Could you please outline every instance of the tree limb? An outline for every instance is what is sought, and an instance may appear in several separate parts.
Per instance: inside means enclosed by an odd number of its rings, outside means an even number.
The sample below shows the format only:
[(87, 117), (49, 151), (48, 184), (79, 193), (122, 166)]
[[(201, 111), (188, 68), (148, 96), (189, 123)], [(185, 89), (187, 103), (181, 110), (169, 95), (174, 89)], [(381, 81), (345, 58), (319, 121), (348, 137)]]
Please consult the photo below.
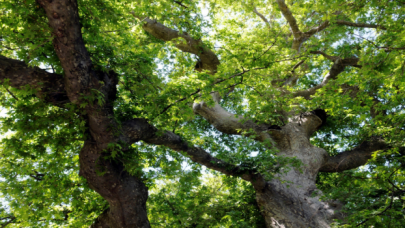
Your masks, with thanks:
[(204, 150), (204, 149), (190, 145), (179, 136), (170, 131), (160, 132), (153, 126), (143, 119), (132, 119), (134, 120), (127, 121), (123, 123), (123, 133), (120, 139), (128, 144), (131, 144), (140, 140), (141, 140), (149, 144), (165, 146), (175, 151), (186, 153), (190, 158), (193, 161), (212, 169), (228, 175), (238, 176), (247, 181), (252, 182), (256, 188), (264, 188), (265, 184), (264, 178), (259, 174), (252, 171), (247, 171), (242, 167), (228, 163), (214, 157)]
[(19, 89), (23, 89), (27, 85), (36, 90), (36, 95), (40, 98), (47, 102), (57, 106), (63, 106), (63, 104), (70, 102), (67, 96), (66, 92), (64, 88), (63, 76), (58, 74), (48, 72), (37, 67), (29, 67), (25, 62), (8, 58), (0, 55), (0, 83), (4, 83), (5, 80), (8, 80), (8, 85), (15, 88)]
[[(277, 0), (280, 9), (284, 17), (287, 21), (292, 31), (294, 38), (293, 42), (292, 49), (299, 51), (302, 43), (309, 39), (311, 36), (325, 29), (330, 25), (330, 21), (325, 21), (321, 23), (318, 27), (313, 28), (306, 32), (302, 32), (299, 27), (295, 18), (290, 10), (284, 0)], [(335, 23), (339, 25), (343, 25), (347, 26), (363, 28), (378, 28), (383, 30), (387, 30), (384, 26), (372, 24), (362, 23), (355, 23), (341, 20), (337, 20)]]
[(269, 30), (271, 27), (270, 22), (267, 20), (265, 16), (257, 11), (256, 7), (254, 7), (253, 11), (256, 15), (260, 17), (263, 22), (265, 23)]
[[(378, 28), (383, 30), (387, 30), (386, 29), (384, 26), (376, 24), (358, 23), (350, 22), (348, 21), (339, 20), (335, 21), (335, 24), (353, 27), (364, 28)], [(323, 22), (317, 27), (313, 28), (306, 32), (304, 34), (310, 37), (311, 36), (325, 29), (331, 25), (331, 23), (327, 20)]]
[(2, 218), (1, 220), (7, 219), (11, 219), (10, 220), (2, 224), (0, 224), (1, 225), (0, 228), (4, 228), (10, 224), (15, 222), (14, 221), (16, 220), (16, 217), (15, 216), (11, 216), (11, 217)]
[(376, 137), (368, 141), (365, 141), (355, 148), (351, 150), (340, 153), (338, 155), (331, 157), (329, 156), (325, 163), (319, 170), (319, 172), (341, 172), (346, 170), (353, 169), (366, 164), (368, 160), (372, 157), (372, 153), (379, 150), (384, 150), (390, 148), (383, 139)]
[(245, 119), (241, 116), (237, 116), (227, 111), (223, 108), (217, 103), (213, 107), (209, 107), (204, 101), (200, 103), (195, 103), (193, 106), (193, 111), (203, 117), (212, 125), (218, 130), (222, 132), (227, 134), (231, 134), (249, 136), (255, 133), (255, 140), (262, 142), (264, 142), (271, 139), (270, 135), (263, 131), (267, 128), (264, 126), (260, 126), (255, 123), (251, 120)]
[[(195, 39), (185, 32), (181, 33), (180, 32), (167, 27), (164, 25), (154, 20), (147, 18), (142, 18), (136, 15), (132, 12), (133, 16), (145, 22), (143, 25), (143, 29), (158, 39), (165, 41), (174, 41), (175, 46), (182, 51), (194, 54), (198, 56), (201, 62), (199, 68), (210, 71), (211, 73), (215, 73), (219, 64), (220, 64), (219, 60), (215, 53), (203, 44), (203, 42), (199, 39)], [(184, 40), (174, 40), (178, 38), (182, 38)]]
[(52, 28), (54, 37), (53, 42), (54, 49), (59, 59), (65, 75), (65, 88), (69, 98), (72, 103), (79, 103), (81, 94), (87, 94), (90, 88), (99, 87), (97, 77), (93, 69), (91, 60), (83, 41), (78, 10), (77, 11), (78, 6), (76, 0), (71, 1), (63, 0), (56, 0), (52, 1), (42, 0), (36, 0), (45, 10), (49, 26)]
[(300, 36), (301, 32), (302, 33), (299, 28), (296, 20), (292, 13), (286, 4), (284, 0), (277, 0), (277, 2), (282, 13), (285, 18), (290, 26), (291, 29), (295, 38)]
[(320, 23), (322, 24), (317, 27), (313, 28), (308, 31), (304, 33), (308, 38), (313, 35), (327, 28), (329, 25), (330, 24), (329, 21), (324, 21), (326, 22)]
[[(301, 96), (307, 99), (311, 99), (310, 96), (314, 95), (317, 90), (327, 85), (328, 81), (332, 79), (336, 79), (339, 74), (344, 70), (346, 66), (351, 66), (361, 68), (362, 66), (358, 64), (359, 59), (355, 57), (343, 59), (339, 57), (335, 56), (331, 56), (321, 51), (311, 51), (312, 54), (319, 54), (323, 55), (327, 59), (334, 61), (334, 63), (329, 72), (325, 77), (322, 83), (308, 89), (299, 91), (293, 92), (293, 97)], [(370, 93), (369, 96), (373, 97), (373, 104), (370, 108), (370, 114), (372, 118), (374, 118), (381, 113), (385, 115), (385, 110), (379, 111), (375, 108), (377, 104), (382, 103), (371, 94)], [(350, 97), (355, 98), (360, 90), (357, 86), (349, 86), (344, 83), (341, 87), (345, 94), (349, 92)], [(363, 103), (360, 105), (364, 106), (365, 104)]]
[(330, 56), (323, 52), (319, 51), (314, 51), (310, 53), (317, 54), (321, 54), (326, 58), (330, 60), (335, 61), (334, 62), (328, 74), (326, 75), (321, 83), (315, 86), (305, 90), (297, 91), (292, 93), (293, 97), (297, 97), (300, 96), (305, 98), (306, 99), (310, 99), (310, 96), (314, 95), (318, 89), (319, 89), (327, 85), (328, 82), (333, 79), (336, 79), (339, 74), (344, 71), (345, 67), (348, 66), (361, 67), (361, 66), (357, 64), (359, 60), (360, 59), (354, 57), (350, 58), (341, 59), (340, 57), (332, 56)]
[(381, 25), (375, 24), (359, 23), (355, 23), (347, 21), (339, 20), (338, 21), (337, 19), (336, 24), (340, 25), (344, 25), (353, 27), (366, 28), (374, 28), (379, 29), (386, 30), (386, 27), (385, 27)]

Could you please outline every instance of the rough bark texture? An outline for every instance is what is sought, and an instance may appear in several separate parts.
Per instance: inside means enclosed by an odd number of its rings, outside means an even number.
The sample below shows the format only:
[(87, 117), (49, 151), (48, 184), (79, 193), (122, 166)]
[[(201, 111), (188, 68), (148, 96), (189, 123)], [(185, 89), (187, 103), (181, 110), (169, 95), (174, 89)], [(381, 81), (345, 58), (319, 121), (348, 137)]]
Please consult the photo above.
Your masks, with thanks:
[(277, 176), (288, 183), (283, 183), (279, 180), (275, 179), (269, 181), (265, 188), (260, 190), (258, 188), (256, 192), (257, 201), (262, 210), (266, 223), (267, 227), (328, 227), (334, 217), (339, 216), (336, 205), (332, 205), (318, 200), (323, 193), (316, 188), (315, 181), (318, 171), (327, 158), (327, 152), (323, 149), (312, 146), (309, 141), (310, 132), (314, 130), (323, 122), (315, 115), (309, 115), (304, 118), (299, 117), (284, 126), (277, 132), (272, 134), (280, 151), (279, 155), (298, 158), (303, 163), (301, 168), (302, 172), (297, 169), (293, 169), (286, 173)]
[(86, 142), (80, 153), (80, 175), (86, 178), (91, 188), (98, 192), (102, 197), (108, 201), (110, 208), (108, 211), (103, 213), (93, 227), (127, 227), (146, 228), (150, 227), (147, 217), (146, 208), (146, 201), (148, 197), (148, 190), (141, 180), (128, 174), (120, 163), (114, 162), (106, 158), (106, 154), (101, 152), (99, 147), (92, 142)]
[[(53, 41), (54, 48), (64, 70), (64, 86), (71, 103), (78, 104), (85, 103), (86, 122), (88, 126), (87, 139), (80, 153), (80, 174), (87, 179), (89, 186), (101, 195), (110, 205), (109, 211), (102, 214), (95, 224), (96, 227), (134, 227), (145, 228), (150, 227), (146, 211), (146, 202), (148, 195), (147, 187), (138, 179), (130, 175), (123, 169), (123, 165), (119, 162), (110, 161), (107, 157), (111, 151), (107, 146), (118, 142), (121, 130), (118, 124), (114, 121), (113, 102), (116, 98), (117, 75), (113, 72), (106, 73), (95, 71), (88, 53), (84, 45), (82, 37), (77, 4), (76, 0), (37, 0), (40, 6), (45, 10), (49, 24), (55, 37)], [(93, 96), (93, 100), (85, 99), (82, 95)]]
[[(194, 104), (193, 109), (195, 113), (202, 116), (219, 131), (229, 134), (240, 134), (244, 131), (253, 131), (255, 140), (266, 143), (268, 147), (277, 147), (280, 156), (297, 157), (302, 163), (300, 169), (292, 169), (271, 180), (265, 180), (263, 175), (253, 170), (248, 172), (239, 166), (227, 163), (212, 156), (203, 149), (190, 145), (179, 136), (169, 131), (161, 132), (142, 118), (124, 121), (121, 126), (114, 121), (113, 104), (116, 95), (117, 75), (113, 72), (105, 73), (95, 71), (82, 38), (77, 4), (76, 0), (36, 0), (45, 11), (54, 36), (53, 44), (65, 73), (64, 77), (36, 68), (27, 67), (25, 63), (0, 56), (0, 82), (9, 79), (9, 85), (18, 88), (28, 85), (38, 90), (37, 97), (58, 106), (68, 102), (79, 105), (86, 101), (85, 118), (88, 127), (87, 138), (80, 152), (80, 175), (86, 178), (90, 186), (109, 202), (110, 208), (102, 213), (92, 227), (126, 227), (145, 228), (150, 227), (146, 212), (146, 201), (148, 197), (148, 190), (141, 180), (127, 173), (120, 162), (105, 158), (110, 155), (108, 145), (120, 142), (131, 144), (140, 140), (156, 145), (163, 145), (177, 151), (186, 153), (191, 160), (228, 175), (238, 176), (252, 183), (256, 191), (257, 202), (262, 211), (267, 227), (329, 227), (332, 219), (344, 216), (339, 213), (340, 204), (318, 201), (322, 193), (315, 187), (315, 180), (318, 172), (338, 172), (357, 167), (366, 163), (374, 151), (388, 148), (381, 138), (365, 142), (354, 149), (330, 158), (326, 151), (310, 144), (309, 138), (326, 120), (326, 114), (320, 110), (301, 114), (297, 116), (285, 116), (290, 121), (284, 126), (257, 125), (255, 121), (241, 116), (236, 116), (223, 108), (217, 102), (212, 108), (203, 102)], [(173, 41), (180, 50), (197, 55), (201, 59), (195, 70), (207, 70), (214, 75), (220, 63), (218, 57), (199, 40), (194, 39), (186, 33), (180, 33), (148, 18), (143, 18), (145, 31), (159, 39), (166, 41)], [(321, 84), (307, 90), (295, 92), (292, 96), (301, 96), (308, 99), (320, 88), (324, 87), (331, 79), (335, 79), (348, 66), (359, 67), (357, 58), (342, 59), (317, 51), (312, 54), (320, 54), (334, 62), (330, 71)], [(298, 51), (302, 43), (311, 36), (329, 26), (329, 21), (324, 22), (318, 27), (302, 33), (295, 18), (283, 0), (276, 1), (290, 26), (294, 36), (293, 48)], [(92, 91), (102, 94), (106, 101), (102, 102), (84, 100), (81, 94), (92, 95)], [(383, 28), (377, 25), (359, 24), (337, 20), (336, 24), (360, 27)], [(262, 15), (255, 10), (256, 15)], [(185, 41), (173, 40), (179, 38)]]

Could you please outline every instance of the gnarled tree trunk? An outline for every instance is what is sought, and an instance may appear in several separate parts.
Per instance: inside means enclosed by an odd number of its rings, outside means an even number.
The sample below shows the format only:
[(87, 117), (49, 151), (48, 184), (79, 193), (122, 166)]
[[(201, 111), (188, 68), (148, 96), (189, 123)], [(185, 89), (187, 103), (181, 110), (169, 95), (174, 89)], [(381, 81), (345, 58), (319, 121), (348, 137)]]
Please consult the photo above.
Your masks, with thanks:
[(329, 203), (320, 201), (320, 197), (322, 193), (315, 185), (316, 176), (319, 170), (328, 158), (327, 152), (323, 149), (315, 147), (309, 143), (309, 138), (310, 134), (319, 127), (322, 121), (317, 115), (308, 113), (308, 114), (297, 117), (285, 126), (281, 127), (281, 130), (272, 130), (271, 134), (275, 140), (280, 151), (278, 156), (297, 157), (302, 163), (301, 170), (294, 168), (284, 174), (279, 174), (275, 179), (268, 181), (265, 187), (261, 189), (256, 189), (256, 198), (266, 222), (266, 227), (330, 227), (330, 223), (335, 219), (342, 216), (339, 212), (341, 206), (338, 202), (332, 205)]

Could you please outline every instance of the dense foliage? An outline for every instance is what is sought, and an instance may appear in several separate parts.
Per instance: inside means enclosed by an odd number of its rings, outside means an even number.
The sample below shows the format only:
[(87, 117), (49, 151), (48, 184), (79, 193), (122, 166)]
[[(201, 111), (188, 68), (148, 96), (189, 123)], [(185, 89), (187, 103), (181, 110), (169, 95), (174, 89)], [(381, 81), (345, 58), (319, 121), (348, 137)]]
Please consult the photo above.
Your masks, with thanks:
[[(328, 116), (326, 123), (311, 137), (311, 143), (326, 150), (332, 156), (352, 148), (373, 137), (382, 137), (389, 146), (384, 150), (377, 150), (365, 166), (341, 172), (318, 173), (317, 187), (323, 191), (322, 200), (337, 199), (345, 204), (342, 212), (347, 216), (345, 220), (336, 222), (337, 226), (350, 227), (399, 227), (405, 223), (405, 154), (404, 150), (405, 126), (405, 11), (404, 2), (391, 0), (349, 1), (316, 0), (286, 2), (301, 31), (296, 32), (292, 22), (282, 14), (280, 5), (275, 1), (239, 1), (217, 0), (195, 1), (172, 1), (78, 0), (81, 29), (86, 48), (97, 71), (115, 71), (119, 76), (117, 98), (114, 102), (115, 120), (120, 123), (130, 118), (144, 118), (159, 129), (173, 131), (192, 144), (200, 147), (226, 162), (259, 171), (269, 179), (300, 165), (296, 159), (277, 156), (277, 150), (255, 141), (254, 136), (248, 137), (229, 135), (216, 130), (202, 117), (193, 113), (192, 104), (203, 101), (213, 106), (211, 96), (214, 90), (221, 95), (220, 105), (233, 113), (252, 119), (257, 123), (282, 126), (288, 122), (282, 113), (298, 114), (318, 109), (324, 109)], [(0, 156), (0, 192), (1, 202), (0, 221), (1, 227), (88, 227), (108, 207), (108, 203), (88, 186), (85, 179), (79, 175), (79, 152), (86, 138), (85, 106), (68, 103), (57, 106), (44, 101), (38, 94), (38, 89), (27, 86), (18, 88), (11, 87), (7, 79), (0, 78), (1, 133)], [(181, 153), (159, 146), (138, 142), (125, 153), (121, 153), (121, 144), (110, 144), (109, 159), (123, 162), (126, 171), (139, 178), (149, 187), (148, 214), (151, 225), (155, 227), (264, 227), (263, 219), (256, 203), (253, 186), (239, 178), (216, 173), (193, 162)], [(50, 72), (63, 74), (63, 69), (51, 41), (57, 36), (49, 27), (45, 12), (35, 0), (0, 0), (0, 56), (22, 60), (30, 66), (37, 66)], [(179, 50), (178, 45), (188, 42), (181, 38), (165, 42), (145, 31), (142, 26), (146, 16), (175, 30), (186, 33), (214, 52), (221, 62), (215, 73), (198, 69), (199, 56)], [(95, 91), (85, 99), (102, 103), (104, 97)], [(336, 76), (325, 82), (326, 78), (339, 63), (343, 68)], [(303, 91), (310, 90), (322, 84), (308, 95), (299, 95)], [(314, 28), (312, 34), (301, 35)]]

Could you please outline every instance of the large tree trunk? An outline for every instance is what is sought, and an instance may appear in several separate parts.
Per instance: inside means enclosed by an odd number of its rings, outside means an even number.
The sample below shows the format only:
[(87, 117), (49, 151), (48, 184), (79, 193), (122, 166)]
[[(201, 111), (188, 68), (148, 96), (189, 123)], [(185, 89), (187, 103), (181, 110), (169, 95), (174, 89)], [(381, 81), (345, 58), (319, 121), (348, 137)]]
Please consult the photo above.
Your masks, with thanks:
[[(339, 217), (338, 209), (341, 207), (340, 203), (333, 203), (334, 207), (329, 203), (319, 201), (322, 192), (315, 186), (316, 176), (321, 168), (328, 164), (330, 158), (325, 150), (314, 146), (310, 144), (310, 137), (326, 120), (326, 113), (322, 110), (317, 110), (290, 117), (287, 124), (283, 126), (268, 125), (264, 124), (258, 125), (254, 121), (229, 113), (217, 103), (211, 108), (203, 102), (198, 104), (194, 104), (194, 112), (202, 116), (216, 128), (223, 133), (232, 134), (241, 134), (242, 131), (251, 132), (244, 136), (254, 137), (257, 141), (264, 142), (268, 145), (272, 144), (269, 148), (277, 147), (279, 151), (276, 155), (286, 157), (295, 158), (301, 161), (301, 166), (298, 168), (292, 168), (288, 170), (284, 167), (285, 172), (278, 173), (272, 180), (266, 180), (258, 175), (254, 177), (252, 172), (249, 178), (242, 178), (252, 183), (256, 191), (257, 202), (261, 209), (266, 221), (267, 227), (329, 227), (334, 218)], [(284, 114), (285, 118), (290, 115)]]
[(317, 116), (312, 114), (304, 117), (300, 116), (285, 126), (281, 127), (281, 130), (272, 130), (271, 134), (275, 140), (280, 151), (279, 156), (295, 157), (302, 161), (301, 170), (294, 168), (284, 174), (279, 174), (275, 179), (268, 181), (265, 188), (256, 189), (256, 198), (266, 222), (266, 227), (330, 227), (331, 222), (340, 216), (338, 212), (341, 206), (338, 202), (330, 203), (320, 201), (321, 191), (316, 188), (315, 182), (318, 171), (327, 158), (327, 152), (323, 149), (315, 147), (309, 143), (309, 136), (319, 125), (320, 120)]
[[(286, 227), (284, 228), (290, 227), (294, 228), (299, 227), (329, 227), (333, 219), (338, 217), (336, 205), (333, 206), (325, 202), (319, 201), (319, 196), (311, 197), (311, 191), (316, 189), (307, 189), (293, 186), (287, 187), (286, 184), (281, 184), (280, 181), (271, 181), (265, 189), (256, 192), (256, 199), (258, 204), (262, 211), (262, 215), (264, 216), (266, 227)], [(306, 193), (301, 193), (305, 190), (308, 192)]]
[[(54, 36), (53, 43), (54, 49), (64, 70), (64, 88), (71, 103), (80, 107), (85, 114), (81, 117), (86, 121), (88, 129), (87, 135), (88, 139), (80, 152), (80, 174), (87, 179), (89, 186), (107, 200), (110, 206), (109, 210), (101, 215), (93, 227), (111, 227), (122, 228), (126, 227), (141, 228), (146, 228), (150, 227), (146, 211), (146, 201), (148, 197), (147, 187), (137, 178), (132, 176), (124, 170), (123, 164), (115, 159), (107, 158), (112, 152), (108, 145), (119, 143), (121, 137), (119, 124), (115, 120), (113, 110), (113, 103), (116, 99), (118, 76), (113, 72), (107, 73), (95, 70), (92, 61), (84, 43), (81, 32), (81, 26), (77, 0), (37, 0), (40, 6), (44, 9)], [(11, 67), (19, 63), (7, 61)]]
[(146, 209), (146, 203), (148, 196), (148, 190), (142, 181), (133, 176), (129, 175), (121, 164), (115, 162), (105, 158), (106, 153), (103, 154), (93, 142), (86, 141), (80, 153), (80, 174), (86, 178), (90, 187), (100, 194), (103, 198), (107, 200), (110, 206), (109, 210), (103, 213), (92, 227), (96, 228), (125, 228), (129, 227), (138, 228), (149, 228), (150, 226), (147, 216)]

